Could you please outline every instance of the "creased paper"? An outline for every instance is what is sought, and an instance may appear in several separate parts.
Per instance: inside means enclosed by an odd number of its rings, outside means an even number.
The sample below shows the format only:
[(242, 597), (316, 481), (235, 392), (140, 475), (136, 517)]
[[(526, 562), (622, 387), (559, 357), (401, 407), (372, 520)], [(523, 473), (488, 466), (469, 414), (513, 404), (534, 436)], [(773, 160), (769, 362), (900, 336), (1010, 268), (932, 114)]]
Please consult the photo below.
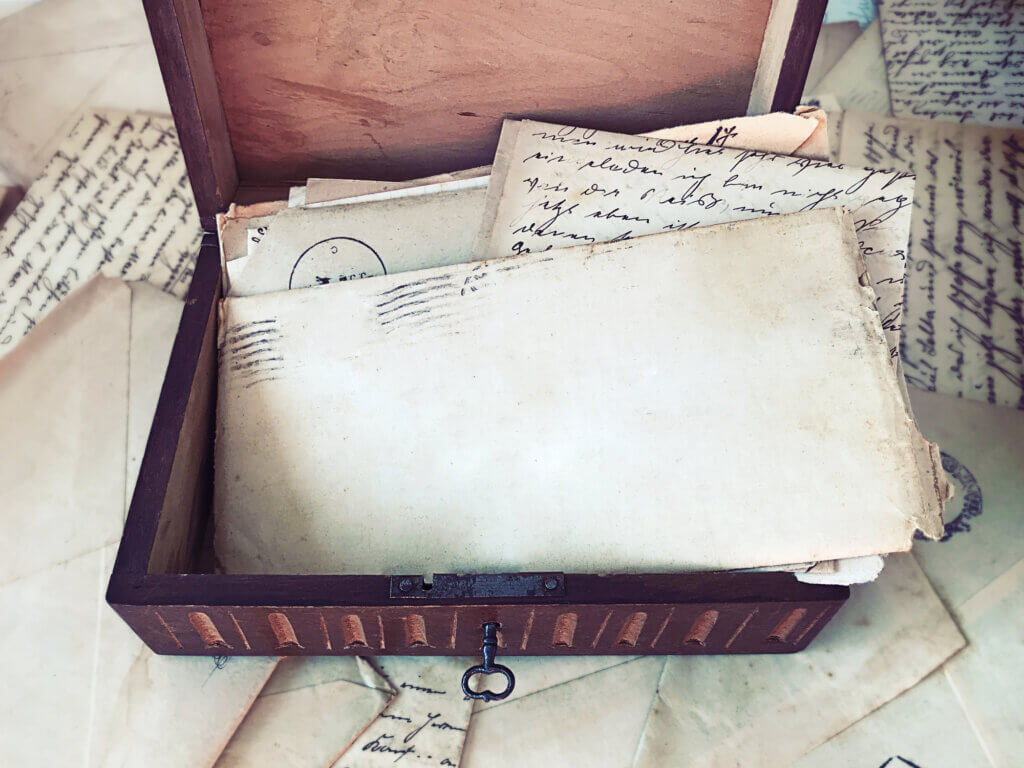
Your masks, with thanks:
[(667, 765), (708, 766), (756, 765), (760, 768), (787, 765), (917, 683), (964, 645), (964, 639), (910, 555), (892, 555), (877, 581), (856, 588), (850, 599), (809, 648), (794, 655), (671, 657), (666, 664), (635, 763), (636, 768)]
[[(79, 765), (102, 767), (190, 768), (212, 764), (277, 662), (274, 658), (183, 658), (155, 656), (103, 599), (114, 560), (125, 498), (131, 293), (123, 282), (97, 276), (71, 295), (0, 363), (0, 401), (5, 429), (12, 424), (18, 438), (2, 442), (0, 468), (20, 473), (14, 478), (3, 477), (5, 526), (0, 559), (9, 567), (0, 590), (0, 612), (11, 619), (0, 637), (0, 667), (5, 695), (0, 700), (0, 755), (11, 765)], [(27, 527), (14, 527), (14, 519), (26, 521)]]
[(188, 289), (201, 232), (186, 172), (171, 118), (167, 118), (109, 112), (84, 113), (0, 232), (0, 356), (6, 353), (69, 292), (99, 271), (128, 280), (144, 280), (182, 299)]
[(469, 723), (473, 701), (462, 694), (459, 684), (463, 671), (474, 663), (471, 659), (459, 657), (422, 657), (382, 657), (377, 663), (396, 693), (384, 712), (362, 733), (351, 747), (338, 760), (332, 768), (375, 768), (397, 764), (412, 766), (458, 766)]
[(1010, 131), (944, 123), (896, 119), (855, 112), (844, 114), (839, 152), (841, 160), (918, 174), (918, 193), (914, 203), (901, 356), (908, 382), (915, 387), (1024, 409), (1024, 263), (1022, 211), (1024, 207), (1024, 130)]
[[(485, 768), (499, 764), (504, 768), (583, 765), (595, 768), (622, 768), (630, 765), (665, 663), (665, 657), (650, 656), (631, 660), (517, 700), (496, 703), (489, 708), (474, 710), (460, 768)], [(544, 660), (554, 667), (568, 659)], [(517, 671), (522, 662), (518, 658), (513, 666)]]
[[(225, 568), (236, 573), (414, 573), (480, 571), (643, 572), (738, 568), (848, 557), (907, 549), (915, 527), (941, 536), (940, 500), (915, 467), (914, 451), (923, 442), (907, 415), (869, 289), (858, 282), (863, 270), (850, 222), (838, 208), (610, 244), (420, 272), (223, 301), (215, 487), (216, 549)], [(494, 520), (516, 523), (495, 536)], [(727, 482), (741, 467), (745, 481)]]
[(378, 674), (366, 660), (360, 657), (290, 657), (282, 660), (217, 762), (215, 768), (328, 768), (380, 714), (395, 694), (387, 680)]
[(128, 391), (128, 360), (131, 293), (122, 281), (96, 277), (71, 296), (63, 313), (31, 334), (24, 344), (0, 361), (0, 424), (4, 424), (0, 473), (3, 503), (0, 507), (4, 539), (4, 555), (0, 560), (0, 585), (119, 541), (123, 522)]
[(818, 95), (830, 95), (835, 98), (842, 109), (854, 109), (886, 114), (891, 114), (889, 89), (883, 56), (880, 23), (877, 19), (870, 23), (842, 57), (836, 63), (808, 92)]
[(908, 173), (869, 170), (807, 159), (723, 147), (629, 136), (535, 122), (505, 121), (482, 226), (474, 247), (478, 257), (493, 257), (623, 239), (640, 235), (844, 205), (854, 213), (861, 250), (878, 296), (878, 310), (895, 357), (902, 318), (902, 288), (914, 185)]

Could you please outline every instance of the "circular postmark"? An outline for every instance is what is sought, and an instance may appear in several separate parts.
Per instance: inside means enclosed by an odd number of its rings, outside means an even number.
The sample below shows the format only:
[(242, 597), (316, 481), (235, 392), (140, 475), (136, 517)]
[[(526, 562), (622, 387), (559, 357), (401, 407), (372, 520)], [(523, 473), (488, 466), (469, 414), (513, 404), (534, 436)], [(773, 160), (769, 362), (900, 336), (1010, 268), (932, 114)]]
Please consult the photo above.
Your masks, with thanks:
[(352, 237), (331, 237), (315, 243), (300, 254), (291, 271), (288, 285), (288, 289), (308, 287), (387, 274), (384, 264), (378, 253), (365, 242)]
[[(973, 474), (954, 456), (942, 450), (941, 455), (942, 467), (951, 478), (955, 488), (954, 499), (947, 509), (945, 531), (940, 541), (946, 542), (956, 534), (970, 531), (972, 519), (982, 514), (983, 504), (983, 496), (979, 484)], [(917, 531), (916, 538), (925, 538)]]

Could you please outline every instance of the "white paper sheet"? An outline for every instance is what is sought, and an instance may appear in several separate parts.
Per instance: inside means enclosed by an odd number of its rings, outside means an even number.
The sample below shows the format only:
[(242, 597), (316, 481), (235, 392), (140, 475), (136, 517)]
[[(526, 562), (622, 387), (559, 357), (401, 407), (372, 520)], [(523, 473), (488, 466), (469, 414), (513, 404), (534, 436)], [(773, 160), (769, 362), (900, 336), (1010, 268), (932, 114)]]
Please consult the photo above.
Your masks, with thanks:
[(666, 664), (635, 763), (637, 768), (670, 765), (704, 766), (753, 765), (763, 768), (786, 766), (921, 680), (964, 645), (964, 639), (910, 555), (892, 555), (878, 581), (856, 588), (850, 599), (809, 648), (799, 654), (771, 656), (671, 657)]
[(172, 121), (167, 118), (108, 112), (83, 114), (0, 233), (0, 355), (5, 354), (64, 297), (98, 271), (129, 280), (143, 280), (182, 298), (189, 286), (201, 231)]
[(503, 126), (483, 224), (474, 247), (477, 257), (496, 257), (589, 243), (613, 241), (646, 234), (843, 205), (853, 211), (863, 254), (878, 297), (878, 309), (895, 357), (901, 324), (902, 288), (913, 195), (913, 178), (903, 172), (881, 172), (780, 155), (599, 132), (529, 121), (506, 121)]
[(961, 0), (878, 0), (893, 111), (897, 117), (923, 118), (1014, 127), (1024, 124), (1024, 47), (1020, 44), (1024, 29), (1024, 4), (1015, 1), (966, 3)]
[(807, 73), (804, 90), (805, 94), (816, 92), (816, 86), (823, 76), (828, 73), (862, 33), (861, 25), (857, 22), (852, 20), (838, 23), (825, 23), (821, 27)]
[[(630, 765), (665, 663), (665, 657), (650, 656), (632, 660), (515, 701), (498, 702), (490, 708), (474, 710), (463, 755), (462, 768), (484, 768), (498, 764), (504, 768), (546, 766), (579, 766), (620, 768)], [(545, 660), (553, 667), (566, 660)], [(521, 663), (517, 658), (512, 665), (517, 671)]]
[(0, 488), (4, 488), (0, 514), (3, 532), (3, 555), (0, 559), (0, 584), (4, 584), (119, 541), (123, 519), (127, 422), (129, 326), (131, 299), (129, 288), (121, 281), (99, 277), (94, 279), (71, 297), (65, 311), (52, 322), (40, 326), (22, 346), (0, 361), (0, 424), (4, 424), (0, 452)]
[(3, 478), (5, 529), (0, 555), (7, 569), (0, 590), (0, 613), (11, 618), (0, 640), (0, 668), (5, 694), (0, 701), (0, 756), (12, 765), (152, 766), (156, 768), (188, 768), (211, 764), (276, 664), (276, 658), (227, 659), (155, 657), (105, 602), (104, 596), (116, 550), (125, 497), (131, 291), (122, 281), (96, 277), (73, 294), (0, 364), (0, 409), (14, 430), (0, 446), (2, 469), (17, 474)]
[[(934, 482), (918, 475), (915, 453), (924, 446), (906, 413), (869, 290), (858, 283), (862, 268), (848, 215), (832, 209), (619, 243), (430, 271), (223, 301), (215, 491), (218, 556), (235, 573), (372, 573), (552, 570), (584, 572), (724, 569), (849, 557), (905, 549), (916, 526), (942, 534)], [(494, 520), (516, 520), (515, 527), (495, 536)], [(742, 470), (744, 482), (723, 481)]]
[(880, 23), (876, 18), (867, 27), (828, 73), (805, 92), (809, 94), (830, 95), (835, 98), (842, 109), (855, 109), (884, 114), (891, 114), (889, 89), (883, 54)]
[(839, 153), (843, 162), (864, 163), (918, 174), (919, 182), (912, 223), (901, 356), (909, 384), (920, 388), (1024, 409), (1024, 278), (1021, 271), (1022, 229), (1020, 218), (1024, 196), (1024, 130), (1011, 131), (933, 122), (903, 120), (853, 112), (844, 115)]
[(395, 694), (385, 679), (377, 675), (365, 660), (355, 657), (290, 657), (282, 660), (217, 762), (215, 768), (329, 768), (379, 715)]

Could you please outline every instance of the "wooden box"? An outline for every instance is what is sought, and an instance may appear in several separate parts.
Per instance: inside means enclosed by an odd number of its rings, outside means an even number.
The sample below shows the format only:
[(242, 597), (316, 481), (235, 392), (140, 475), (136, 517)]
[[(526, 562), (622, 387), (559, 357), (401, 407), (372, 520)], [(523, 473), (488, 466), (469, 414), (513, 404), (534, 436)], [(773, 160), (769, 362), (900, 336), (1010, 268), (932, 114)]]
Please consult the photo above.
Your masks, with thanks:
[(826, 0), (642, 0), (630, 4), (605, 0), (481, 3), (464, 0), (410, 0), (406, 2), (275, 2), (265, 0), (144, 0), (148, 18), (206, 235), (175, 343), (107, 595), (108, 601), (155, 652), (171, 654), (477, 654), (485, 622), (497, 622), (499, 655), (774, 653), (798, 651), (807, 645), (848, 597), (848, 588), (805, 585), (786, 573), (644, 575), (530, 574), (437, 575), (431, 585), (404, 574), (321, 576), (220, 575), (201, 556), (209, 522), (216, 387), (216, 326), (222, 279), (214, 217), (233, 203), (284, 198), (289, 185), (313, 176), (400, 180), (490, 163), (503, 116), (524, 116), (628, 133), (797, 106)]

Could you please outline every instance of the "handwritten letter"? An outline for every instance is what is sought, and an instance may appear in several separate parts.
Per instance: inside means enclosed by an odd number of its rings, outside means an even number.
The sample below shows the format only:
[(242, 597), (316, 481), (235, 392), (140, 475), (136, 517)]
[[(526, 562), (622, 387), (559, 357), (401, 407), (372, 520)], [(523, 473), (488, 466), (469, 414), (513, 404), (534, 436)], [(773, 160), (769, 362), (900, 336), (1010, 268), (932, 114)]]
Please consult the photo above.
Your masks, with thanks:
[(908, 382), (919, 388), (1024, 409), (1024, 252), (1021, 247), (1024, 227), (1024, 132), (892, 118), (849, 112), (844, 117), (840, 159), (913, 172), (919, 177), (919, 192), (914, 206), (901, 356)]
[(444, 768), (458, 766), (469, 724), (473, 701), (463, 695), (459, 686), (462, 673), (473, 662), (469, 659), (454, 657), (428, 659), (389, 657), (380, 661), (382, 670), (387, 674), (397, 694), (390, 705), (367, 729), (335, 764), (333, 768), (371, 768), (395, 765)]
[(878, 296), (878, 307), (893, 357), (897, 349), (901, 321), (902, 289), (915, 179), (906, 172), (870, 170), (808, 159), (683, 141), (636, 137), (529, 121), (505, 121), (483, 225), (475, 247), (478, 256), (493, 257), (620, 240), (648, 234), (845, 205), (853, 212), (861, 250)]
[(879, 0), (880, 13), (893, 112), (897, 117), (916, 117), (1007, 126), (1024, 124), (1024, 80), (1021, 76), (1024, 65), (1024, 4), (1010, 0), (982, 0), (968, 3), (963, 0)]
[(0, 356), (10, 349), (67, 294), (98, 271), (128, 280), (144, 280), (183, 299), (188, 288), (201, 231), (176, 134), (171, 119), (118, 113), (87, 113), (80, 119), (0, 232)]

